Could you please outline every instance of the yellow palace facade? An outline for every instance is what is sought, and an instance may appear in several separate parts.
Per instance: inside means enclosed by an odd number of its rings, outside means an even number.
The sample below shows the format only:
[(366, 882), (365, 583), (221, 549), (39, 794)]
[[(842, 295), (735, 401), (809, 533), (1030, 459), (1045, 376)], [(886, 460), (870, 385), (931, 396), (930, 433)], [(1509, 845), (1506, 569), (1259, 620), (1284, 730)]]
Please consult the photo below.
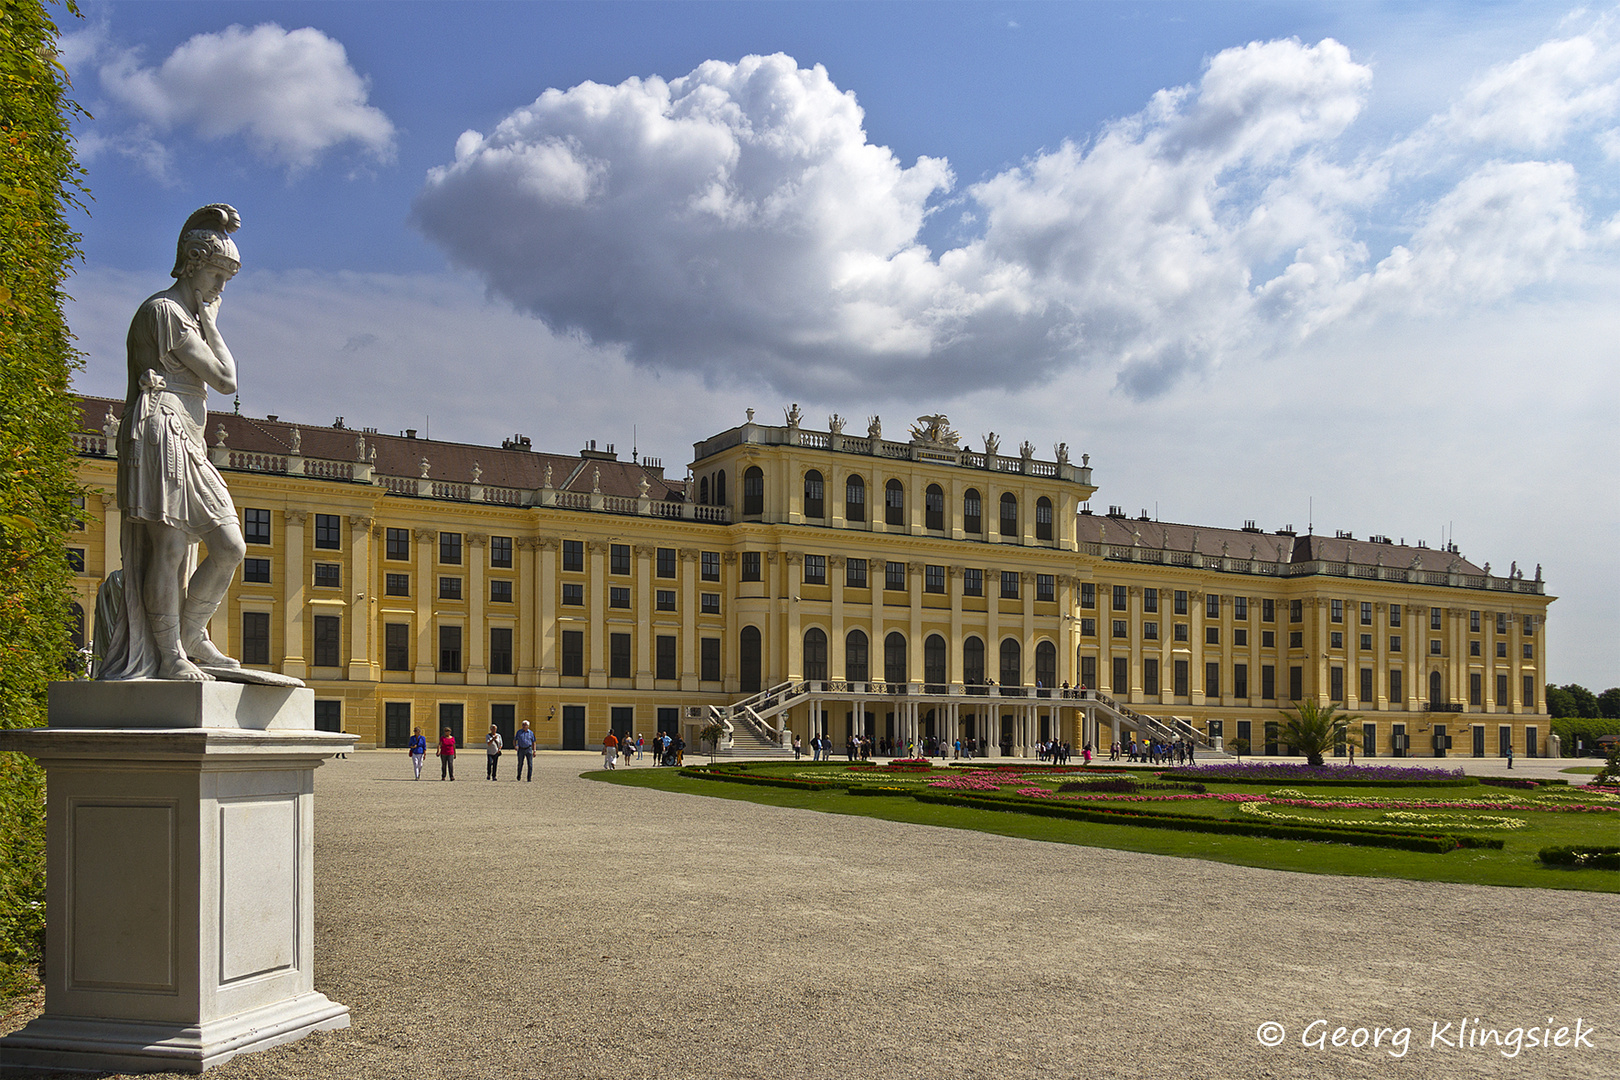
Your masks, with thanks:
[[(1179, 732), (1277, 754), (1276, 710), (1307, 699), (1361, 714), (1353, 729), (1366, 755), (1542, 755), (1550, 729), (1543, 701), (1546, 595), (1540, 576), (1496, 575), (1451, 551), (1359, 539), (1170, 524), (1090, 510), (1091, 468), (1059, 446), (1048, 460), (1029, 445), (968, 451), (942, 417), (922, 417), (903, 439), (885, 439), (875, 417), (864, 434), (806, 429), (795, 405), (781, 426), (748, 421), (696, 444), (688, 476), (668, 479), (660, 461), (591, 446), (571, 456), (534, 450), (524, 436), (485, 446), (231, 414), (209, 414), (210, 455), (227, 479), (243, 525), (248, 558), (209, 632), (242, 663), (301, 677), (316, 691), (318, 725), (357, 733), (362, 746), (403, 746), (412, 729), (451, 729), (475, 746), (492, 723), (507, 734), (527, 719), (545, 748), (598, 746), (607, 732), (679, 732), (690, 745), (714, 717), (773, 742), (824, 733), (840, 748), (852, 732), (900, 741), (970, 738), (1017, 755), (1054, 736), (1075, 745)], [(80, 477), (94, 493), (72, 547), (84, 635), (100, 581), (119, 565), (113, 438), (122, 402), (84, 398)]]

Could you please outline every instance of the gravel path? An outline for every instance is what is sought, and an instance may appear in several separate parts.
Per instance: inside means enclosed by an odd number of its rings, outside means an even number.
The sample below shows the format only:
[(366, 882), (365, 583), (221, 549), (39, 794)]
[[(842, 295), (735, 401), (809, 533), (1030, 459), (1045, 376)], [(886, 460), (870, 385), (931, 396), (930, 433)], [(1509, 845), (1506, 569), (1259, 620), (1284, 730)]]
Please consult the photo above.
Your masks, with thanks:
[[(1311, 876), (881, 822), (605, 785), (577, 778), (601, 760), (590, 754), (544, 753), (534, 783), (496, 782), (484, 781), (482, 755), (466, 753), (458, 782), (411, 781), (403, 752), (360, 753), (317, 770), (317, 988), (354, 1009), (354, 1028), (228, 1062), (209, 1077), (633, 1078), (638, 1077), (882, 1078), (1157, 1077), (1614, 1077), (1620, 1074), (1620, 1005), (1610, 935), (1620, 907), (1607, 895)], [(1486, 1029), (1582, 1022), (1592, 1047), (1523, 1050), (1516, 1059), (1466, 1045), (1475, 1016)], [(1318, 1018), (1335, 1027), (1411, 1029), (1407, 1049), (1307, 1047), (1301, 1030)], [(1285, 1026), (1282, 1046), (1261, 1047), (1256, 1030), (1268, 1020)]]

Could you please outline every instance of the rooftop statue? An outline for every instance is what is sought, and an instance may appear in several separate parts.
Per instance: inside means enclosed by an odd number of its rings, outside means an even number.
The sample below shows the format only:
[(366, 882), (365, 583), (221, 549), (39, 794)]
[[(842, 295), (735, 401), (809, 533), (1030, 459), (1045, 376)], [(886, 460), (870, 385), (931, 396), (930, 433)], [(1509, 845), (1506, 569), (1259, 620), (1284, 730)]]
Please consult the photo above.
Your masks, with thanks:
[(911, 429), (912, 442), (921, 444), (954, 449), (958, 447), (961, 435), (949, 427), (948, 417), (944, 414), (919, 416)]
[[(235, 208), (215, 203), (191, 214), (180, 231), (171, 287), (148, 298), (135, 313), (127, 337), (128, 392), (118, 439), (117, 502), (122, 515), (122, 569), (111, 575), (98, 596), (96, 622), (97, 677), (111, 681), (147, 678), (199, 681), (215, 678), (302, 686), (298, 680), (262, 672), (246, 672), (208, 639), (207, 627), (246, 552), (242, 531), (225, 481), (209, 459), (205, 443), (206, 397), (209, 386), (227, 395), (237, 390), (237, 366), (216, 325), (222, 289), (241, 267), (238, 250), (230, 236), (241, 224)], [(199, 540), (207, 546), (207, 557), (192, 569)]]

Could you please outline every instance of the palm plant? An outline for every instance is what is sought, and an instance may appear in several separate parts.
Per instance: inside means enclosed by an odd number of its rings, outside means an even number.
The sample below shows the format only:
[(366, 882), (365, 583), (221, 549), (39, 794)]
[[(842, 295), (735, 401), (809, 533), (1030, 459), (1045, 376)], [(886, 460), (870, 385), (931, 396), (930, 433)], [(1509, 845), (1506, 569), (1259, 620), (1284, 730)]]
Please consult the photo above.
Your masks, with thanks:
[(1279, 711), (1285, 722), (1280, 733), (1283, 741), (1305, 755), (1309, 766), (1323, 766), (1325, 752), (1339, 743), (1353, 741), (1355, 737), (1349, 734), (1348, 727), (1351, 722), (1361, 720), (1360, 716), (1336, 716), (1337, 705), (1331, 704), (1322, 706), (1313, 701), (1296, 702), (1293, 711)]

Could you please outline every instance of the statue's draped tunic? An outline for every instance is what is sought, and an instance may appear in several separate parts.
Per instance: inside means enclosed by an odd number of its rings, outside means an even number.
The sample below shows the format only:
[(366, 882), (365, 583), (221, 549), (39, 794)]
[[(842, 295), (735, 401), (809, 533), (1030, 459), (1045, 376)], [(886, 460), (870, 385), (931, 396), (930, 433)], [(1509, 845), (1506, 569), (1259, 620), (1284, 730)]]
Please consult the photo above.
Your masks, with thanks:
[[(190, 334), (202, 335), (197, 320), (166, 292), (149, 297), (136, 312), (127, 337), (129, 389), (118, 439), (117, 501), (122, 515), (122, 589), (106, 589), (98, 599), (96, 644), (99, 657), (99, 679), (155, 678), (159, 663), (144, 608), (143, 591), (150, 552), (146, 522), (170, 525), (195, 539), (215, 528), (238, 520), (225, 481), (208, 458), (204, 435), (207, 384), (174, 353)], [(181, 584), (189, 577), (191, 560), (182, 560)]]

